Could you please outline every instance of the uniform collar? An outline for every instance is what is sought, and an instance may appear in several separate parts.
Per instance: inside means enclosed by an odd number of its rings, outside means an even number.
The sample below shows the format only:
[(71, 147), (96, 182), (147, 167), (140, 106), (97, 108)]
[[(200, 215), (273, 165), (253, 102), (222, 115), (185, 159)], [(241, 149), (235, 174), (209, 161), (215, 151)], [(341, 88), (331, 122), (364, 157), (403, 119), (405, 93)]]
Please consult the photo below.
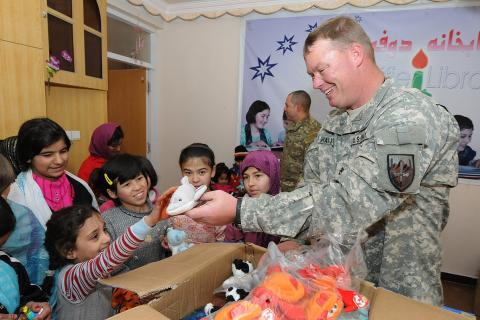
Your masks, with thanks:
[(330, 112), (323, 128), (327, 131), (338, 134), (347, 134), (363, 130), (368, 124), (378, 109), (384, 105), (388, 99), (385, 99), (389, 90), (394, 85), (393, 79), (386, 79), (377, 91), (374, 97), (361, 107), (361, 111), (356, 115), (352, 121), (348, 121), (349, 114), (346, 110), (336, 109)]

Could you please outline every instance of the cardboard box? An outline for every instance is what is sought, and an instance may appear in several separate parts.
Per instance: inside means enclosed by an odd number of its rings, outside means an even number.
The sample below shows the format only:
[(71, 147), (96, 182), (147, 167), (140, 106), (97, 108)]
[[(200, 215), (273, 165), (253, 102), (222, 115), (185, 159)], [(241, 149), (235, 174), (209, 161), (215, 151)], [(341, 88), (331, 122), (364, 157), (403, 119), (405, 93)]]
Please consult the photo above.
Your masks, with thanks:
[[(147, 305), (143, 305), (127, 311), (110, 318), (116, 320), (149, 320), (180, 319), (212, 300), (212, 292), (226, 279), (231, 275), (231, 262), (237, 258), (249, 260), (256, 264), (266, 249), (253, 245), (213, 243), (196, 245), (182, 253), (166, 259), (108, 279), (102, 280), (103, 283), (116, 287), (120, 287), (137, 292), (142, 299), (150, 300)], [(381, 288), (376, 288), (369, 283), (363, 281), (360, 292), (368, 297), (371, 305), (369, 319), (378, 320), (433, 319), (438, 320), (471, 319), (471, 317), (455, 314), (451, 312), (419, 302)]]

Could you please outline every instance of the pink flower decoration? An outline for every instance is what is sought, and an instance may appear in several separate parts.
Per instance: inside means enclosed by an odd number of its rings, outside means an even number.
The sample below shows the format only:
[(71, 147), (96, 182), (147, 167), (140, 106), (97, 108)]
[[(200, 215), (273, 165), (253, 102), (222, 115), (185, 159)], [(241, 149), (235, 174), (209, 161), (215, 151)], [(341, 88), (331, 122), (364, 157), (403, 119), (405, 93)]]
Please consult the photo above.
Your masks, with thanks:
[(56, 71), (58, 71), (60, 68), (60, 61), (57, 57), (52, 55), (51, 57), (50, 55), (50, 59), (47, 65)]
[(67, 61), (67, 62), (72, 63), (72, 59), (73, 60), (71, 56), (67, 50), (62, 50), (61, 53), (62, 58)]

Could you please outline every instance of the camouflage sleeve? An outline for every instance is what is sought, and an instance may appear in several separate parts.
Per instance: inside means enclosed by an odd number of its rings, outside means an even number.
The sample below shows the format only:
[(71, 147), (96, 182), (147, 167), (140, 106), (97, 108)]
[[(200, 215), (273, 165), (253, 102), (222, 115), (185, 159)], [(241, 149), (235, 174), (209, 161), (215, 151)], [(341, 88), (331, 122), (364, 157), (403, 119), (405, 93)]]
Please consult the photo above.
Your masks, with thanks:
[(241, 206), (241, 226), (243, 231), (258, 231), (270, 234), (293, 238), (298, 236), (308, 230), (312, 214), (313, 204), (313, 200), (309, 186), (302, 188), (298, 188), (291, 192), (284, 192), (274, 196), (264, 194), (257, 198), (244, 197)]
[[(413, 194), (420, 193), (422, 179), (438, 160), (438, 155), (444, 146), (446, 137), (452, 134), (443, 132), (454, 130), (449, 122), (451, 117), (425, 111), (416, 104), (403, 101), (401, 107), (391, 109), (380, 116), (368, 127), (370, 137), (352, 157), (339, 160), (332, 165), (338, 169), (327, 178), (322, 171), (317, 169), (327, 157), (320, 152), (315, 142), (309, 148), (305, 162), (304, 180), (299, 188), (289, 193), (281, 193), (274, 197), (264, 196), (258, 199), (246, 199), (242, 204), (242, 228), (249, 231), (261, 230), (271, 234), (293, 237), (304, 234), (308, 228), (308, 236), (315, 236), (322, 233), (347, 233), (365, 229), (398, 207)], [(404, 160), (415, 159), (407, 165), (400, 163), (404, 174), (410, 169), (410, 180), (402, 183), (395, 182), (395, 175), (398, 171), (394, 164), (399, 164), (399, 158), (388, 159), (397, 155), (408, 155)], [(456, 150), (452, 141), (447, 149)], [(345, 148), (349, 146), (341, 145), (334, 148)], [(393, 168), (393, 173), (388, 172)]]

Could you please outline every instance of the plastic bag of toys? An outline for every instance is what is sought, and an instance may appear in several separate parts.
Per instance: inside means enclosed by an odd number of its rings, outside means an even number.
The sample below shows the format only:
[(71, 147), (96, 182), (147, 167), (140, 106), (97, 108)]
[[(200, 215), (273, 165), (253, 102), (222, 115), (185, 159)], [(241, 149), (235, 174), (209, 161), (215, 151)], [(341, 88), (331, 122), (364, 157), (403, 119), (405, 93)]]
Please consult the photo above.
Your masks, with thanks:
[(366, 276), (367, 271), (361, 248), (362, 236), (357, 235), (340, 237), (335, 235), (321, 237), (309, 246), (304, 246), (297, 250), (281, 253), (274, 243), (270, 243), (267, 252), (256, 269), (247, 275), (255, 285), (246, 299), (227, 304), (208, 318), (218, 320), (257, 319), (274, 320), (278, 319), (293, 320), (303, 320), (368, 319), (368, 302), (366, 298), (358, 293), (360, 280)]

